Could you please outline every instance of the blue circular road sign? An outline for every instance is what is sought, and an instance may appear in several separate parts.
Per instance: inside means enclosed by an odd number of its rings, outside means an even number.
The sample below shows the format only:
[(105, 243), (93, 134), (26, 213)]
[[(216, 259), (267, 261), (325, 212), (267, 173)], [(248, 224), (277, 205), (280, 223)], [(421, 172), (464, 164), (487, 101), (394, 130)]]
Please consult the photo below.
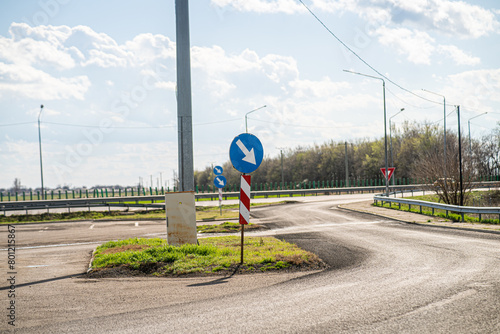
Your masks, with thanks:
[(219, 175), (214, 178), (214, 185), (218, 188), (222, 188), (226, 186), (227, 181), (225, 177), (221, 175)]
[(254, 135), (246, 133), (243, 133), (234, 138), (230, 146), (229, 155), (234, 168), (243, 173), (251, 173), (257, 169), (262, 162), (264, 156), (263, 147), (259, 139)]
[(215, 166), (213, 169), (213, 173), (216, 175), (221, 175), (223, 172), (223, 168), (220, 166)]

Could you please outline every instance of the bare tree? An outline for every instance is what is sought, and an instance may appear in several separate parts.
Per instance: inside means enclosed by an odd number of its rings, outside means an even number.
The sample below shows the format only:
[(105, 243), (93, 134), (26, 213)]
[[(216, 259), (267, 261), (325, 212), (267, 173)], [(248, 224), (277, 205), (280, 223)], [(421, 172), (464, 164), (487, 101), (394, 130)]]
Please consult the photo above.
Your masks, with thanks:
[[(442, 146), (443, 141), (441, 137), (441, 144), (438, 143), (433, 147), (425, 151), (420, 152), (413, 168), (413, 176), (427, 181), (427, 188), (436, 192), (441, 202), (454, 205), (460, 205), (460, 197), (462, 192), (464, 203), (467, 203), (471, 193), (475, 176), (472, 166), (472, 161), (469, 155), (462, 154), (462, 188), (460, 184), (460, 173), (458, 143), (456, 135), (448, 133), (447, 138), (446, 167), (444, 165), (444, 154)], [(446, 169), (446, 177), (444, 177)]]
[(22, 181), (18, 178), (14, 178), (16, 179), (14, 180), (12, 189), (14, 193), (18, 193), (20, 192), (22, 187), (21, 182)]

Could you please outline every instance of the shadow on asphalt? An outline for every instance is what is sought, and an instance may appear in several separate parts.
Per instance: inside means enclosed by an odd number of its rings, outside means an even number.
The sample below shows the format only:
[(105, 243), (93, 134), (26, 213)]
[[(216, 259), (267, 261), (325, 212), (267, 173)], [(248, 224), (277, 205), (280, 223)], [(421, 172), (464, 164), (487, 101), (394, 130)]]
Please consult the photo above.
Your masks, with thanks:
[[(55, 281), (71, 278), (76, 277), (87, 274), (85, 273), (80, 273), (78, 274), (74, 274), (58, 277), (42, 280), (26, 283), (20, 284), (16, 284), (16, 288), (33, 285), (45, 283)], [(6, 287), (0, 287), (0, 291), (10, 289), (10, 286)]]
[(229, 276), (227, 276), (208, 282), (199, 283), (188, 285), (186, 286), (188, 287), (192, 287), (207, 286), (221, 284), (227, 283), (227, 280), (234, 276), (239, 269), (241, 265), (242, 264), (238, 264), (237, 266)]

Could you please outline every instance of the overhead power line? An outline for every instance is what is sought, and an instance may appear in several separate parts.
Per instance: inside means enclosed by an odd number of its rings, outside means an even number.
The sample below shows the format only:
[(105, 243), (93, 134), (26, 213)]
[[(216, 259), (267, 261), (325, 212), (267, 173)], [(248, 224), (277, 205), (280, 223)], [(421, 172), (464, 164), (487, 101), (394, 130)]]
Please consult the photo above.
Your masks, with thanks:
[(386, 80), (402, 90), (407, 92), (419, 98), (435, 104), (442, 104), (442, 103), (423, 97), (404, 87), (395, 82), (380, 72), (366, 61), (353, 50), (338, 37), (331, 31), (313, 11), (301, 0), (298, 0), (316, 20), (341, 44), (357, 58), (368, 67), (380, 76)]
[(0, 124), (0, 127), (17, 126), (20, 125), (32, 124), (36, 124), (36, 122), (22, 122), (18, 123), (14, 123), (4, 124)]

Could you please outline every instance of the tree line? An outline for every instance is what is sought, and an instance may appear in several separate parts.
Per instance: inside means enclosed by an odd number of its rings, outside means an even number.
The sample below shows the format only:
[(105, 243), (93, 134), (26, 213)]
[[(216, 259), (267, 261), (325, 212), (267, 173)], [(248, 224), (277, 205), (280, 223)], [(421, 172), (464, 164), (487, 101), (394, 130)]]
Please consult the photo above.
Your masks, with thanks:
[[(261, 165), (252, 175), (252, 183), (280, 183), (283, 179), (285, 183), (311, 181), (344, 181), (348, 177), (351, 181), (383, 178), (380, 168), (385, 167), (385, 138), (375, 139), (358, 139), (352, 142), (331, 141), (311, 146), (286, 149), (280, 155), (273, 157), (266, 156)], [(410, 122), (406, 121), (400, 126), (391, 129), (392, 136), (387, 138), (388, 166), (396, 168), (394, 176), (398, 179), (405, 178), (415, 178), (424, 179), (434, 182), (446, 174), (448, 178), (458, 178), (458, 137), (457, 132), (446, 130), (446, 159), (444, 159), (444, 132), (441, 126), (434, 124)], [(478, 139), (468, 140), (463, 130), (461, 139), (463, 167), (468, 179), (480, 176), (498, 175), (500, 164), (499, 160), (500, 144), (500, 126)], [(195, 171), (195, 185), (199, 187), (212, 186), (214, 177), (211, 165), (207, 166), (203, 171)], [(229, 184), (239, 184), (240, 173), (233, 168), (231, 162), (223, 163), (224, 174)], [(430, 164), (434, 167), (432, 172), (423, 167)]]

